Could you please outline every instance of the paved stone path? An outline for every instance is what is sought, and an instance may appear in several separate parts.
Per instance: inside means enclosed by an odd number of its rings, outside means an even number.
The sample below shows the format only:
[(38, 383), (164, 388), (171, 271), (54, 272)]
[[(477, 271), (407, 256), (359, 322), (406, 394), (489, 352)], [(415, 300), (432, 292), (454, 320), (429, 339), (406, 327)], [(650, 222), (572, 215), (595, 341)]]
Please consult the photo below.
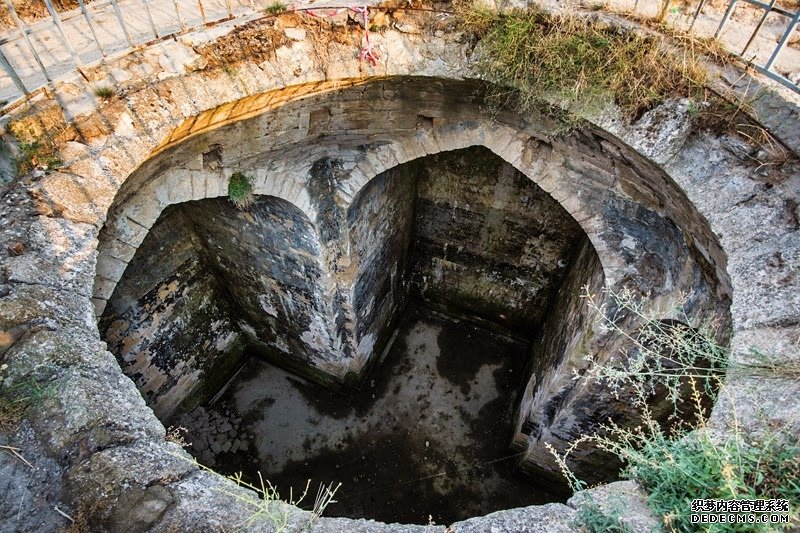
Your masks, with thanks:
[[(158, 37), (175, 34), (185, 29), (202, 29), (204, 22), (214, 22), (227, 19), (229, 6), (237, 24), (262, 16), (264, 9), (275, 0), (146, 0)], [(83, 63), (88, 65), (96, 63), (103, 57), (99, 47), (109, 56), (126, 52), (131, 46), (122, 29), (112, 4), (107, 0), (88, 3), (97, 40), (95, 40), (88, 22), (79, 9), (61, 13), (62, 25), (67, 38)], [(58, 80), (76, 73), (76, 65), (53, 20), (49, 17), (30, 25), (30, 41), (37, 51), (51, 79)], [(19, 30), (5, 31), (0, 41), (0, 48), (30, 92), (48, 83)], [(142, 0), (119, 0), (119, 6), (129, 35), (135, 46), (156, 39)], [(6, 73), (0, 70), (0, 101), (12, 102), (23, 95)], [(353, 4), (342, 0), (316, 1), (321, 7)], [(315, 0), (304, 0), (291, 3), (296, 7), (309, 7), (315, 4)]]
[[(154, 40), (153, 24), (159, 37), (175, 34), (185, 29), (203, 29), (204, 22), (215, 22), (227, 19), (231, 11), (236, 25), (263, 15), (264, 9), (275, 0), (145, 0), (151, 14), (148, 18), (144, 0), (119, 0), (119, 5), (130, 40), (135, 46)], [(84, 64), (94, 64), (102, 58), (101, 48), (108, 55), (125, 53), (131, 47), (109, 0), (99, 0), (89, 4), (97, 40), (95, 41), (91, 28), (79, 9), (61, 13), (62, 25), (67, 38)], [(54, 21), (49, 17), (30, 25), (30, 41), (37, 51), (51, 79), (58, 80), (77, 74), (75, 61), (66, 47)], [(48, 83), (19, 31), (9, 30), (0, 39), (0, 48), (30, 92)], [(771, 20), (751, 46), (748, 57), (752, 56), (763, 64), (772, 52), (778, 38), (785, 28), (785, 20)], [(800, 51), (796, 47), (800, 40), (792, 39), (775, 64), (776, 71), (796, 82), (800, 80)], [(721, 37), (728, 49), (740, 51), (755, 25), (755, 20), (743, 19), (729, 25)], [(285, 3), (298, 7), (362, 5), (375, 3), (375, 0), (299, 0)], [(638, 13), (653, 16), (658, 4), (651, 0), (628, 5), (635, 0), (615, 0), (608, 8), (630, 12), (635, 6)], [(0, 70), (0, 102), (12, 102), (22, 97), (22, 93), (15, 85), (11, 77)], [(701, 36), (713, 36), (720, 14), (710, 13), (700, 17), (694, 31)], [(669, 23), (678, 28), (688, 28), (688, 15), (674, 12), (669, 17)], [(584, 0), (584, 5), (594, 0)], [(546, 4), (554, 0), (542, 0)]]

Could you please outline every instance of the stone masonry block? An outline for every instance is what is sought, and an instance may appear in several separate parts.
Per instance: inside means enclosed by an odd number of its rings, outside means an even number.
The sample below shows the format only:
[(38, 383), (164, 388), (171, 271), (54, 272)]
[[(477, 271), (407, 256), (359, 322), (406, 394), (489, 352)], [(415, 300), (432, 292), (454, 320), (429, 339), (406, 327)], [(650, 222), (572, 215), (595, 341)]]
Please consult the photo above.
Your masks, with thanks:
[(127, 263), (107, 255), (98, 256), (97, 263), (96, 273), (98, 277), (115, 282), (119, 281), (127, 267)]
[[(121, 213), (116, 214), (112, 219), (116, 221), (126, 218), (126, 217), (144, 228), (149, 229), (156, 221), (165, 207), (170, 204), (165, 201), (159, 200), (155, 194), (151, 194), (153, 189), (146, 188), (137, 194), (135, 198), (131, 200)], [(125, 242), (130, 242), (126, 239), (121, 239)], [(123, 226), (123, 230), (128, 229)]]
[(97, 276), (94, 283), (93, 296), (95, 298), (100, 298), (106, 300), (110, 299), (117, 284), (117, 281), (110, 280), (99, 276)]
[(206, 198), (206, 177), (204, 172), (200, 171), (193, 171), (190, 175), (192, 196), (191, 194), (191, 200), (198, 200)]
[(95, 314), (97, 317), (101, 316), (107, 304), (106, 300), (101, 298), (93, 297), (91, 300), (94, 308)]
[(189, 201), (193, 198), (191, 172), (181, 170), (177, 170), (169, 174), (168, 178), (169, 184), (169, 190), (168, 197), (170, 204), (175, 204)]
[(112, 238), (105, 242), (101, 242), (99, 248), (102, 254), (103, 253), (127, 263), (132, 259), (137, 249), (115, 238)]
[(135, 248), (139, 246), (145, 237), (149, 229), (122, 214), (115, 219), (113, 226), (114, 235), (123, 242)]
[(423, 157), (427, 154), (418, 139), (414, 137), (408, 137), (401, 140), (403, 150), (407, 157), (408, 157), (407, 161), (412, 161), (419, 158)]

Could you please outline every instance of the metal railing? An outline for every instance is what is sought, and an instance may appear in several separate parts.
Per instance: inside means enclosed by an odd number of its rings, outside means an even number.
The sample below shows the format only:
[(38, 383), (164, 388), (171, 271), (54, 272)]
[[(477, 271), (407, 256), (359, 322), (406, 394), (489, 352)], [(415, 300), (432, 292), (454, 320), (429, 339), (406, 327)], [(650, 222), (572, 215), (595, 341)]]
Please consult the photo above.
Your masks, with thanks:
[[(0, 110), (63, 77), (77, 73), (83, 74), (82, 69), (100, 63), (113, 53), (125, 53), (136, 47), (240, 16), (255, 16), (271, 2), (262, 0), (97, 0), (88, 4), (83, 0), (77, 0), (78, 8), (68, 12), (56, 11), (52, 0), (33, 0), (43, 2), (49, 16), (30, 25), (21, 19), (11, 0), (2, 0), (15, 27), (0, 37), (0, 67), (5, 75), (0, 77)], [(752, 31), (746, 44), (739, 52), (726, 43), (727, 48), (744, 62), (761, 73), (799, 93), (800, 89), (797, 83), (775, 71), (776, 60), (787, 45), (800, 20), (800, 9), (792, 11), (776, 5), (776, 0), (765, 3), (759, 0), (730, 0), (713, 37), (719, 38), (729, 24), (738, 1), (763, 9), (764, 13)], [(754, 55), (746, 57), (771, 13), (788, 19), (786, 28), (766, 61), (757, 61)], [(708, 0), (700, 0), (687, 25), (691, 32)], [(78, 50), (72, 40), (73, 35), (90, 41), (95, 50)], [(63, 49), (43, 42), (48, 39), (52, 42), (53, 34), (43, 40), (40, 34), (49, 32), (55, 34)], [(126, 17), (138, 17), (138, 25), (134, 31)], [(12, 58), (4, 51), (5, 46), (14, 46)], [(154, 18), (153, 9), (158, 10), (161, 16)], [(107, 43), (105, 47), (101, 38), (101, 29)], [(65, 50), (69, 58), (58, 58)], [(65, 25), (65, 20), (70, 23), (69, 30)]]
[[(800, 5), (795, 13), (776, 5), (776, 0), (771, 0), (768, 4), (758, 0), (740, 0), (757, 7), (764, 11), (757, 24), (741, 51), (729, 50), (735, 55), (764, 75), (800, 93), (799, 85), (776, 72), (773, 68), (776, 60), (789, 41), (792, 34), (800, 22)], [(757, 37), (768, 17), (772, 13), (782, 16), (788, 19), (786, 28), (773, 50), (765, 64), (760, 63), (753, 57), (747, 58), (746, 53)], [(729, 21), (739, 0), (730, 0), (729, 4), (713, 37), (718, 38), (726, 25)], [(689, 30), (693, 28), (707, 0), (701, 0), (694, 15)]]
[[(43, 3), (50, 16), (29, 24), (22, 19), (11, 0), (0, 0), (14, 26), (0, 35), (0, 85), (9, 80), (19, 93), (15, 97), (3, 99), (0, 108), (4, 108), (18, 100), (59, 79), (94, 65), (107, 58), (114, 52), (127, 52), (138, 46), (235, 18), (236, 14), (231, 0), (217, 0), (217, 8), (222, 1), (222, 9), (209, 10), (207, 4), (215, 0), (191, 0), (191, 2), (175, 0), (131, 0), (125, 3), (129, 12), (124, 14), (119, 0), (97, 0), (88, 4), (83, 0), (77, 0), (78, 8), (68, 12), (59, 12), (55, 7), (52, 0), (35, 0)], [(119, 37), (124, 37), (124, 49), (113, 45), (104, 47), (102, 40), (98, 36), (98, 13), (110, 6), (116, 21), (115, 29)], [(94, 50), (84, 50), (82, 54), (76, 49), (65, 27), (64, 20), (81, 18), (94, 46)], [(68, 66), (62, 61), (54, 60), (59, 51), (43, 46), (40, 38), (38, 47), (32, 36), (36, 33), (46, 33), (54, 30), (60, 44), (70, 57)], [(167, 26), (173, 26), (176, 20), (178, 28), (174, 31), (159, 29), (151, 9), (152, 4), (168, 5), (174, 14), (167, 22)], [(135, 15), (146, 18), (148, 30), (146, 34), (141, 31), (133, 32), (126, 15), (130, 18), (133, 4), (139, 4), (141, 11)], [(266, 2), (251, 0), (245, 2), (238, 0), (237, 7), (247, 8), (250, 14), (257, 13), (258, 4)], [(17, 54), (11, 58), (4, 50), (4, 46), (15, 46)], [(81, 54), (100, 56), (87, 62), (81, 58)], [(50, 56), (50, 63), (43, 56)], [(195, 9), (187, 10), (187, 4)], [(106, 23), (106, 33), (110, 29)]]

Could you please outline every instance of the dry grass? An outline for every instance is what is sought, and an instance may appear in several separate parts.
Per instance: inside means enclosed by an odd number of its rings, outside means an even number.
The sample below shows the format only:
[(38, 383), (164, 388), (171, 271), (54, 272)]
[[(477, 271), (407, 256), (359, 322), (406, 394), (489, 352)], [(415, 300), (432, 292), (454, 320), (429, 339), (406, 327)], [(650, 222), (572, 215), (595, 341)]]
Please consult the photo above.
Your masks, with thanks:
[[(24, 22), (29, 24), (50, 16), (50, 15), (43, 1), (19, 0), (11, 0), (18, 15)], [(16, 28), (16, 26), (4, 2), (0, 2), (0, 29)], [(77, 8), (79, 4), (76, 0), (53, 0), (53, 5), (58, 12), (65, 11)], [(90, 2), (85, 0), (85, 4)]]
[[(705, 94), (695, 94), (696, 114), (693, 125), (696, 130), (708, 130), (717, 134), (734, 132), (745, 138), (753, 145), (765, 151), (767, 161), (756, 161), (759, 165), (779, 166), (794, 159), (791, 152), (785, 147), (765, 128), (754, 121), (753, 117), (757, 116), (751, 105), (752, 100), (736, 94), (731, 91), (719, 95), (706, 88), (702, 88)], [(630, 16), (630, 18), (668, 37), (673, 45), (672, 50), (684, 50), (687, 55), (723, 68), (727, 68), (733, 65), (741, 65), (741, 61), (725, 47), (721, 41), (708, 37), (698, 37), (664, 23), (657, 22), (643, 17)]]
[(510, 98), (512, 91), (522, 110), (529, 110), (541, 102), (558, 103), (579, 115), (586, 115), (613, 100), (630, 117), (636, 117), (669, 97), (704, 98), (707, 73), (695, 48), (683, 48), (676, 54), (665, 54), (661, 38), (598, 25), (576, 16), (546, 13), (534, 7), (524, 10), (513, 10), (502, 13), (478, 7), (471, 6), (457, 11), (462, 25), (481, 40), (478, 68), (485, 79), (497, 85), (514, 89), (493, 96)]
[(195, 51), (207, 60), (208, 67), (215, 68), (230, 67), (244, 60), (253, 60), (260, 62), (275, 59), (275, 50), (280, 47), (290, 42), (282, 30), (258, 21), (254, 21), (240, 27), (211, 43), (196, 48)]
[(48, 140), (36, 140), (29, 142), (20, 142), (19, 147), (19, 155), (15, 161), (17, 168), (17, 174), (20, 176), (24, 175), (35, 169), (50, 170), (56, 169), (62, 167), (62, 162), (58, 154), (58, 150), (53, 142)]
[(791, 160), (791, 153), (764, 128), (753, 120), (754, 113), (748, 100), (733, 93), (719, 94), (709, 88), (710, 77), (707, 66), (716, 65), (726, 68), (737, 61), (718, 40), (698, 37), (653, 20), (639, 19), (640, 23), (655, 31), (633, 31), (592, 21), (590, 17), (571, 14), (549, 14), (535, 7), (499, 12), (473, 5), (457, 6), (458, 21), (477, 41), (477, 69), (480, 75), (492, 84), (488, 91), (489, 102), (499, 107), (515, 106), (524, 113), (536, 108), (547, 111), (553, 104), (568, 111), (567, 126), (573, 127), (578, 119), (593, 116), (613, 101), (632, 121), (668, 98), (688, 98), (694, 108), (693, 127), (695, 131), (708, 130), (718, 134), (733, 132), (742, 136), (763, 155), (753, 161), (760, 166), (779, 166)]

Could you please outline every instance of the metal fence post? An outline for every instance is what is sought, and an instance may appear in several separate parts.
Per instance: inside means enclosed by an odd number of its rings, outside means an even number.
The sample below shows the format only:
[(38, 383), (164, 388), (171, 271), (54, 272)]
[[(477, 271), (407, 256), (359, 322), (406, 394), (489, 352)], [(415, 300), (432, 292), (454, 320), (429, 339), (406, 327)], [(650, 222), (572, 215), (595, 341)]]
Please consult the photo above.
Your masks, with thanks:
[(154, 34), (155, 39), (159, 38), (158, 32), (154, 23), (149, 7), (147, 0), (141, 0), (144, 8), (152, 30)]
[(207, 21), (204, 7), (202, 3), (202, 0), (197, 0), (199, 11), (201, 15), (202, 21), (204, 25), (207, 24)]
[(11, 0), (4, 0), (9, 13), (17, 26), (24, 40), (45, 78), (47, 82), (52, 82), (52, 81), (41, 59), (31, 41), (28, 35), (28, 29), (18, 15)]
[(693, 16), (693, 17), (692, 21), (689, 27), (689, 31), (691, 31), (692, 30), (701, 11), (705, 4), (706, 0), (700, 0), (700, 1), (696, 10)]
[(125, 36), (130, 46), (133, 48), (134, 44), (128, 31), (122, 14), (117, 0), (110, 0), (115, 12), (117, 18)]
[(72, 57), (75, 63), (78, 68), (82, 67), (83, 65), (79, 55), (69, 39), (67, 37), (62, 25), (60, 17), (53, 5), (52, 0), (44, 0), (46, 6), (52, 18), (65, 46)]
[(800, 22), (800, 7), (798, 10), (790, 21), (788, 26), (784, 34), (777, 45), (768, 61), (765, 65), (765, 69), (769, 70), (781, 51), (785, 46), (794, 29)]
[(97, 36), (95, 28), (91, 16), (86, 7), (83, 0), (78, 0), (79, 6), (88, 25), (94, 41), (95, 42), (103, 57), (106, 57), (106, 54)]
[(751, 35), (743, 49), (740, 55), (744, 56), (747, 50), (755, 39), (758, 33), (761, 29), (763, 25), (773, 8), (776, 0), (771, 0), (769, 4), (768, 8), (763, 8), (764, 10), (763, 16), (762, 16)]
[(714, 39), (718, 37), (722, 29), (729, 19), (734, 9), (737, 0), (731, 0), (728, 7), (720, 22), (720, 23), (714, 35)]
[(178, 1), (179, 0), (173, 0), (174, 5), (176, 13), (176, 15), (179, 25), (181, 31), (185, 31), (186, 28), (183, 21), (181, 17)]
[(2, 51), (2, 49), (0, 46), (0, 65), (10, 77), (14, 83), (17, 88), (25, 95), (30, 94), (22, 81), (17, 74), (15, 70), (6, 57)]

